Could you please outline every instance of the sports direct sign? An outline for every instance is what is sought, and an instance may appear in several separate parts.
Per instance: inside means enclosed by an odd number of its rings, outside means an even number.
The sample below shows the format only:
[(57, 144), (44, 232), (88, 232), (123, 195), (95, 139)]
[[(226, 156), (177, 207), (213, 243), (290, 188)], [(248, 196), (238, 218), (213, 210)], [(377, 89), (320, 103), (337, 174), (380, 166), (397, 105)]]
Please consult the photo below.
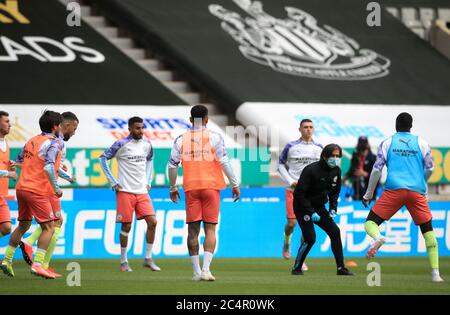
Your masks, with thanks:
[[(71, 111), (75, 113), (79, 119), (80, 123), (75, 135), (68, 142), (68, 148), (106, 148), (110, 146), (117, 140), (128, 136), (128, 119), (133, 116), (143, 117), (145, 128), (144, 137), (152, 142), (154, 148), (171, 148), (176, 137), (191, 127), (189, 119), (191, 106), (114, 106), (92, 105), (57, 105), (51, 106), (29, 105), (0, 105), (0, 109), (9, 113), (12, 124), (11, 132), (8, 138), (10, 146), (14, 148), (21, 148), (28, 139), (40, 132), (38, 121), (43, 111), (47, 109), (59, 112)], [(224, 136), (225, 145), (232, 148), (237, 147), (236, 143), (223, 132), (211, 119), (208, 123), (208, 128), (218, 132)]]
[(423, 138), (433, 147), (450, 147), (450, 141), (448, 137), (450, 133), (450, 126), (448, 122), (450, 115), (450, 106), (374, 105), (324, 104), (314, 103), (245, 103), (237, 109), (236, 118), (245, 125), (264, 126), (277, 130), (279, 135), (278, 140), (280, 146), (284, 146), (286, 143), (299, 137), (299, 124), (302, 119), (307, 118), (311, 119), (314, 123), (315, 128), (314, 139), (321, 144), (336, 143), (344, 147), (351, 148), (355, 147), (359, 136), (364, 135), (368, 137), (370, 145), (375, 146), (395, 132), (395, 119), (400, 112), (409, 112), (413, 117), (413, 133)]

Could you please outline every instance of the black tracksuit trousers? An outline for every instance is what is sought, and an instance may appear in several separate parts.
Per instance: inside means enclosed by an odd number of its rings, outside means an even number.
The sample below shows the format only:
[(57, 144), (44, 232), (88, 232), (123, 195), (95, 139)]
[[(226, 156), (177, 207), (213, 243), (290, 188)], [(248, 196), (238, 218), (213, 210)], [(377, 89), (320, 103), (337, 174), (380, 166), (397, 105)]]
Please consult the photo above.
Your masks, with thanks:
[(316, 240), (316, 235), (314, 225), (314, 223), (320, 227), (330, 237), (332, 250), (336, 261), (337, 268), (344, 267), (344, 262), (343, 251), (340, 233), (340, 229), (325, 209), (316, 210), (321, 218), (319, 222), (313, 222), (309, 213), (294, 209), (297, 220), (301, 229), (304, 240), (299, 248), (294, 267), (294, 270), (300, 270), (309, 252), (313, 246)]

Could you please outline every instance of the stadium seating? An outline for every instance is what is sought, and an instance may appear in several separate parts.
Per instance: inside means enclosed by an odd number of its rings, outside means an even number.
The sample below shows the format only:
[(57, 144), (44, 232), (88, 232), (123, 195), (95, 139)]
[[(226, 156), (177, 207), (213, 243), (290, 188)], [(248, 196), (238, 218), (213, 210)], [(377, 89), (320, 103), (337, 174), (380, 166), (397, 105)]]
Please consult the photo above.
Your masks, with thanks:
[(437, 20), (431, 30), (430, 41), (433, 46), (444, 55), (450, 60), (450, 20), (446, 21), (447, 20)]
[[(450, 4), (445, 7), (427, 7), (427, 5), (433, 5), (433, 0), (428, 3), (423, 2), (423, 6), (416, 7), (408, 6), (399, 6), (400, 7), (389, 6), (389, 1), (385, 9), (391, 14), (402, 21), (402, 23), (413, 31), (417, 35), (421, 38), (430, 41), (430, 33), (431, 29), (437, 20), (450, 21)], [(403, 3), (407, 5), (407, 1)]]

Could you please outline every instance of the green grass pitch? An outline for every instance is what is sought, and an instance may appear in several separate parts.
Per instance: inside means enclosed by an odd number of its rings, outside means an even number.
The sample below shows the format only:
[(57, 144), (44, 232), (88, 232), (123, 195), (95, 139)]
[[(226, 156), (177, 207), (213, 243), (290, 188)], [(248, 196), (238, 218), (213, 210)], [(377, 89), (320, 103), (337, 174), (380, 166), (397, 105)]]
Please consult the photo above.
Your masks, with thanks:
[[(225, 259), (217, 258), (213, 260), (212, 271), (217, 280), (213, 282), (194, 282), (190, 280), (192, 274), (190, 259), (156, 259), (158, 264), (162, 269), (161, 273), (142, 268), (142, 260), (130, 260), (130, 264), (134, 271), (129, 273), (119, 272), (119, 260), (55, 260), (53, 266), (65, 277), (54, 280), (46, 280), (31, 275), (28, 266), (21, 260), (14, 261), (15, 278), (9, 278), (0, 273), (1, 295), (8, 294), (129, 294), (182, 295), (220, 295), (225, 294), (254, 295), (349, 294), (450, 294), (450, 257), (440, 258), (441, 273), (446, 282), (442, 283), (432, 283), (427, 257), (381, 258), (373, 260), (381, 264), (381, 287), (369, 287), (365, 281), (370, 271), (366, 271), (368, 261), (362, 258), (352, 259), (358, 263), (358, 267), (349, 268), (357, 275), (353, 277), (337, 277), (334, 262), (331, 258), (307, 260), (310, 270), (303, 276), (291, 276), (290, 271), (293, 261), (281, 259)], [(65, 268), (70, 261), (77, 261), (81, 267), (81, 287), (69, 287), (66, 283), (66, 277), (69, 272)]]

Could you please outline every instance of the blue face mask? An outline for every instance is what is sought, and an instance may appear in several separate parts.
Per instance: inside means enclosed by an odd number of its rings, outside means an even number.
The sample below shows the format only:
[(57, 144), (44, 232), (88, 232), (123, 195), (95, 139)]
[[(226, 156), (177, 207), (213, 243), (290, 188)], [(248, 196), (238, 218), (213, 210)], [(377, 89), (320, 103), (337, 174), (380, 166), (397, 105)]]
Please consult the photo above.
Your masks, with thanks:
[(341, 158), (334, 157), (330, 157), (327, 161), (328, 166), (331, 168), (340, 167), (341, 165)]

